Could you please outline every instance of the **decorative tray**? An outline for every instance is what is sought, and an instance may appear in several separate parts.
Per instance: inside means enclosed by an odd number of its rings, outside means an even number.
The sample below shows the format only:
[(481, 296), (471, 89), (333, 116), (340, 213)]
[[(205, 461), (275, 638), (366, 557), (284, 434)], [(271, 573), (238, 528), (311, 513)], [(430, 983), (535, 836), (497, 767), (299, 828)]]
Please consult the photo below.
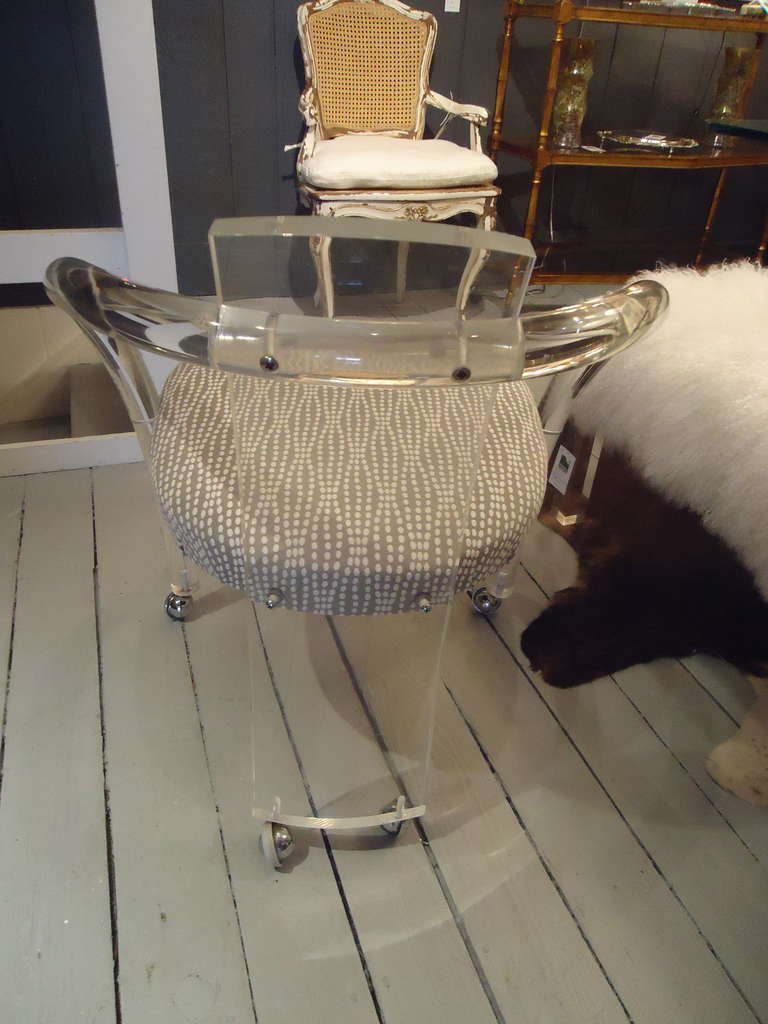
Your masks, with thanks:
[(695, 139), (641, 131), (637, 130), (618, 131), (610, 130), (601, 130), (596, 133), (604, 149), (644, 149), (659, 150), (669, 153), (679, 150), (686, 150), (696, 148), (699, 144)]

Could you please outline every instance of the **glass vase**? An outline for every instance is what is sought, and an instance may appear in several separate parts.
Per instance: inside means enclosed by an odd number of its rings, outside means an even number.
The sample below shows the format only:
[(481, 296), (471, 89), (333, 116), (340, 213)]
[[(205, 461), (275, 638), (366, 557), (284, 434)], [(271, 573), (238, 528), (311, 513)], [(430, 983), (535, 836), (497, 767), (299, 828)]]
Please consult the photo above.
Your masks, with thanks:
[(718, 80), (716, 92), (708, 118), (719, 120), (732, 120), (743, 116), (746, 103), (746, 96), (749, 77), (755, 50), (751, 47), (743, 47), (727, 46), (724, 51), (724, 63)]
[(557, 90), (553, 107), (551, 134), (551, 144), (559, 148), (578, 148), (581, 144), (581, 128), (586, 111), (588, 86), (593, 74), (593, 60), (596, 41), (589, 39), (577, 38), (566, 41), (557, 84)]

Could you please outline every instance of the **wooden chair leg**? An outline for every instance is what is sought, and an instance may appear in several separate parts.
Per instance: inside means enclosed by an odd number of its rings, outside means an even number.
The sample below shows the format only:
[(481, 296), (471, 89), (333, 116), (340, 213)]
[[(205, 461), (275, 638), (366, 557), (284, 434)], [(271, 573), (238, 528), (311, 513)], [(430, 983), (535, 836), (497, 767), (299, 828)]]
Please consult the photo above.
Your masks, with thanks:
[(404, 298), (406, 286), (407, 266), (410, 243), (406, 241), (399, 241), (397, 247), (396, 284), (396, 298), (398, 303), (402, 302)]
[[(463, 313), (469, 300), (471, 290), (478, 276), (489, 256), (489, 250), (483, 249), (473, 249), (470, 253), (458, 288), (456, 306), (458, 312)], [(495, 205), (487, 207), (485, 212), (477, 218), (477, 227), (490, 231), (495, 227), (496, 219)]]
[(315, 305), (322, 307), (323, 315), (330, 318), (334, 317), (334, 302), (333, 281), (330, 257), (331, 238), (327, 236), (310, 236), (309, 242), (317, 276), (317, 286), (314, 296)]

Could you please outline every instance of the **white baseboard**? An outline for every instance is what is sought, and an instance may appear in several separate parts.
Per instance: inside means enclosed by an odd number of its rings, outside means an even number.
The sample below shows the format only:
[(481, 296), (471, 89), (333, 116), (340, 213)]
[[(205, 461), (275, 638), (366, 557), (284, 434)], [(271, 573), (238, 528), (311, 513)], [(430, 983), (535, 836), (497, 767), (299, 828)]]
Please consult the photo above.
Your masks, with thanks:
[(142, 455), (135, 432), (95, 436), (58, 439), (0, 445), (0, 477), (5, 477), (142, 461)]

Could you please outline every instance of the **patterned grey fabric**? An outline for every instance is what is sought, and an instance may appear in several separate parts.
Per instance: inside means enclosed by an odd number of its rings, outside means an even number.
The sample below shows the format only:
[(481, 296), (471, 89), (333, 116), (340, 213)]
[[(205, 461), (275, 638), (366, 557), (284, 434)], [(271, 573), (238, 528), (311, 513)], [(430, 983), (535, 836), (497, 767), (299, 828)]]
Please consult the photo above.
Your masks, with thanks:
[(281, 591), (289, 608), (326, 614), (372, 614), (412, 610), (420, 594), (442, 604), (456, 592), (490, 575), (509, 561), (539, 508), (545, 484), (546, 456), (538, 417), (527, 387), (521, 383), (430, 388), (343, 386), (282, 380), (271, 381), (185, 365), (175, 370), (166, 383), (153, 441), (153, 476), (163, 512), (186, 553), (213, 576), (262, 602), (270, 591)]

